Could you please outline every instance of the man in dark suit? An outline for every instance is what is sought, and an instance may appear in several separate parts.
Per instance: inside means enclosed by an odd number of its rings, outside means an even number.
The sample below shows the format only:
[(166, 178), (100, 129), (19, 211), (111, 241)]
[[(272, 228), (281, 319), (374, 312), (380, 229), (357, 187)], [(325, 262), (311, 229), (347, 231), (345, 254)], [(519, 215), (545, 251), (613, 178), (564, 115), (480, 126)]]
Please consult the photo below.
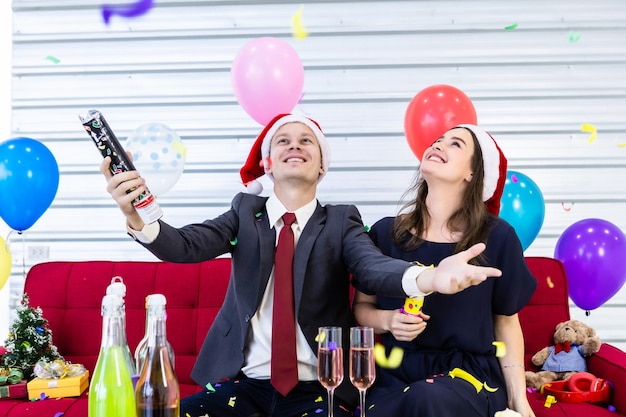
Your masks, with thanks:
[[(228, 253), (232, 254), (232, 274), (225, 300), (207, 336), (192, 373), (194, 379), (207, 390), (181, 400), (181, 416), (240, 417), (265, 416), (297, 417), (325, 412), (326, 392), (317, 380), (317, 335), (319, 326), (341, 326), (344, 330), (344, 347), (348, 346), (348, 329), (355, 324), (349, 301), (351, 274), (358, 275), (361, 282), (378, 293), (393, 296), (413, 296), (434, 291), (452, 293), (482, 282), (489, 276), (499, 276), (499, 270), (468, 265), (468, 261), (485, 249), (479, 245), (449, 258), (436, 268), (425, 268), (382, 255), (368, 237), (357, 209), (352, 205), (320, 205), (316, 198), (316, 186), (329, 168), (330, 152), (327, 140), (316, 121), (297, 115), (278, 115), (260, 133), (240, 175), (249, 192), (236, 195), (229, 210), (216, 218), (176, 229), (162, 221), (146, 225), (132, 206), (132, 201), (147, 188), (136, 170), (111, 176), (106, 158), (100, 168), (108, 180), (107, 188), (127, 218), (127, 227), (130, 234), (160, 259), (172, 262), (187, 263), (204, 261)], [(295, 340), (289, 340), (297, 353), (297, 377), (287, 388), (276, 388), (272, 371), (272, 325), (275, 273), (274, 260), (278, 236), (284, 225), (282, 215), (294, 212), (296, 221), (291, 225), (296, 245), (293, 260), (293, 314), (295, 318)], [(335, 413), (339, 416), (349, 416), (354, 408), (356, 391), (350, 384), (346, 374), (343, 384), (336, 390)], [(269, 197), (258, 197), (261, 190), (256, 178), (267, 174), (275, 184)]]

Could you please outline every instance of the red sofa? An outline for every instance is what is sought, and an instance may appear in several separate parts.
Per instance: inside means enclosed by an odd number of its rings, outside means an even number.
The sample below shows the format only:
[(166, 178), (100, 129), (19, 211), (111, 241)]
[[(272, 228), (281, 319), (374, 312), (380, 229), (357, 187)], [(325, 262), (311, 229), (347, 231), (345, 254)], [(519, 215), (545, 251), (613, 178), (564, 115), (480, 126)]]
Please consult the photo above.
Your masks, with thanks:
[[(176, 372), (181, 388), (181, 395), (185, 396), (201, 390), (190, 378), (190, 372), (205, 336), (225, 296), (230, 270), (230, 259), (217, 259), (197, 264), (176, 264), (159, 262), (101, 261), (69, 262), (48, 262), (33, 266), (26, 277), (25, 290), (29, 295), (31, 305), (41, 307), (53, 333), (53, 341), (65, 359), (74, 363), (82, 363), (92, 374), (97, 358), (101, 335), (100, 302), (112, 276), (122, 276), (127, 286), (126, 304), (128, 341), (132, 350), (143, 336), (145, 324), (144, 298), (150, 293), (163, 293), (167, 297), (168, 325), (168, 338), (176, 353)], [(527, 364), (529, 368), (532, 354), (551, 343), (555, 323), (569, 319), (567, 285), (563, 267), (559, 262), (549, 258), (526, 258), (539, 283), (538, 288), (530, 303), (520, 314), (526, 342)], [(593, 417), (626, 417), (626, 353), (604, 343), (601, 350), (588, 360), (589, 372), (610, 382), (616, 388), (612, 404), (618, 412), (611, 412), (599, 405), (557, 403), (548, 408), (544, 407), (545, 399), (541, 393), (528, 393), (537, 417), (576, 416)], [(86, 394), (78, 398), (50, 399), (39, 401), (0, 399), (0, 417), (52, 417), (63, 411), (63, 417), (87, 417), (87, 401)]]

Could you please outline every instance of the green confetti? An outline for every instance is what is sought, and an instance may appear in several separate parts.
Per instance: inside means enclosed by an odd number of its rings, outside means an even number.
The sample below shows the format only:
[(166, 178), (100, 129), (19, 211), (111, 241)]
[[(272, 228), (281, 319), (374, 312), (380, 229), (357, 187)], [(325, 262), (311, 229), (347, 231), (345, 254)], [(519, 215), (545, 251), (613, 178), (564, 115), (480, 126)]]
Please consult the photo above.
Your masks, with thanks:
[(235, 246), (236, 245), (238, 241), (237, 237), (235, 237), (234, 240), (230, 240), (229, 243), (233, 246)]
[(513, 30), (517, 28), (518, 27), (518, 23), (516, 22), (510, 25), (505, 27), (504, 29), (507, 30)]
[(45, 59), (50, 61), (55, 64), (56, 64), (60, 63), (60, 59), (57, 58), (53, 56), (47, 56)]
[(370, 226), (366, 225), (364, 225), (364, 228), (366, 232), (369, 232), (370, 230)]
[(262, 216), (262, 212), (259, 212), (255, 214), (255, 217), (258, 218)]
[(572, 43), (576, 42), (580, 39), (581, 35), (570, 31), (568, 37), (569, 37), (569, 41)]
[(216, 391), (215, 389), (210, 382), (206, 384), (206, 388), (210, 393), (214, 393)]

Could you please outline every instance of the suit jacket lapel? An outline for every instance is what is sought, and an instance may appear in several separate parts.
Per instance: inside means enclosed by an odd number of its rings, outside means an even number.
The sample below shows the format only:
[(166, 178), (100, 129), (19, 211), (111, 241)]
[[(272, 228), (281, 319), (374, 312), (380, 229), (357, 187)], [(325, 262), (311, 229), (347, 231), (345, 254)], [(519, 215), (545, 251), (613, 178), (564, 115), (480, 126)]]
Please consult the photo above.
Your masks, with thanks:
[(307, 223), (305, 229), (301, 231), (295, 251), (294, 258), (294, 295), (296, 318), (298, 315), (299, 307), (301, 302), (306, 270), (313, 246), (318, 236), (321, 232), (326, 222), (326, 211), (318, 202), (317, 207), (313, 214)]

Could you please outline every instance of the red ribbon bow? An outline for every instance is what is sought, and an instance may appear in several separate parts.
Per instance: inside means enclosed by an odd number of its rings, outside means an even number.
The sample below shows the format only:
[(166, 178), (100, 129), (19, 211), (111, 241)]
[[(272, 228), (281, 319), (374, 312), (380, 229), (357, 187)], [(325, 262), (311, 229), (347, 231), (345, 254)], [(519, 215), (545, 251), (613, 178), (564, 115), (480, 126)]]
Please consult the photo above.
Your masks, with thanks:
[(563, 343), (557, 343), (555, 346), (555, 354), (557, 354), (561, 351), (568, 352), (570, 351), (571, 345), (569, 341), (567, 341)]

